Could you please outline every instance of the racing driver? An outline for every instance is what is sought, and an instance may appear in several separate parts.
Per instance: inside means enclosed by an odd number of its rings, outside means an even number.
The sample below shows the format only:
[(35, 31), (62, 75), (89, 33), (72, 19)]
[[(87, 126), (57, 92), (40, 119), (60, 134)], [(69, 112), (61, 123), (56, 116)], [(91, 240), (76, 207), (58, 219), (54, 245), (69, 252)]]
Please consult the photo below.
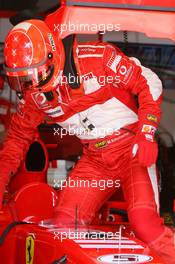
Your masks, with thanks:
[[(45, 22), (38, 20), (27, 20), (15, 26), (6, 37), (4, 50), (5, 60), (5, 69), (10, 87), (16, 90), (19, 100), (17, 113), (13, 115), (7, 137), (0, 155), (0, 184), (1, 204), (4, 190), (10, 175), (15, 174), (22, 161), (40, 123), (48, 117), (68, 131), (74, 131), (81, 141), (84, 148), (83, 154), (69, 177), (76, 182), (80, 179), (91, 183), (94, 178), (97, 182), (102, 179), (111, 183), (103, 190), (97, 185), (94, 189), (90, 184), (85, 188), (77, 185), (73, 188), (67, 186), (61, 191), (60, 198), (55, 211), (55, 220), (58, 224), (65, 223), (69, 224), (74, 223), (75, 209), (78, 213), (77, 222), (84, 225), (91, 223), (95, 214), (106, 200), (115, 192), (116, 188), (112, 183), (120, 178), (127, 206), (129, 221), (137, 237), (146, 243), (148, 247), (154, 249), (165, 262), (171, 264), (175, 264), (175, 252), (173, 232), (164, 225), (158, 213), (159, 209), (157, 181), (155, 164), (158, 152), (157, 144), (154, 137), (160, 118), (160, 109), (162, 89), (161, 82), (155, 73), (141, 65), (138, 59), (125, 56), (120, 49), (110, 44), (101, 42), (90, 42), (82, 44), (78, 44), (74, 41), (73, 45), (67, 45), (71, 52), (67, 53), (62, 41), (55, 38)], [(71, 61), (68, 54), (73, 54)]]

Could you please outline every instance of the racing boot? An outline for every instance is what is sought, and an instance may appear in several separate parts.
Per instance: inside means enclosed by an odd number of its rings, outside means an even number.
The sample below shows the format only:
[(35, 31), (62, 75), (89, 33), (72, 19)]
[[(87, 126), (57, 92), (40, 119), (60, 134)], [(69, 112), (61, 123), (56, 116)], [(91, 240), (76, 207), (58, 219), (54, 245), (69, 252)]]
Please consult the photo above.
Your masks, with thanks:
[(153, 249), (162, 260), (167, 264), (175, 264), (175, 230), (171, 230), (170, 228), (166, 227), (165, 226), (165, 231), (155, 240), (148, 245), (149, 247), (149, 248)]

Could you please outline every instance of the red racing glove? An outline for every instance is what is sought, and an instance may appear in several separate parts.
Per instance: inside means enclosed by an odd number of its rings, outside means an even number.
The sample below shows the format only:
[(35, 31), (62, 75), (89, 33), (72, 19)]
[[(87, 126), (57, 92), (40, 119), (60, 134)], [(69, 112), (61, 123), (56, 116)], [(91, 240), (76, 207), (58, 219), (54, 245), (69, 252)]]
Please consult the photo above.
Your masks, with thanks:
[(157, 158), (158, 154), (158, 147), (157, 143), (154, 138), (154, 136), (156, 131), (156, 127), (153, 127), (155, 126), (145, 124), (142, 127), (136, 135), (132, 149), (132, 157), (138, 156), (137, 157), (140, 165), (147, 167), (151, 166), (151, 165), (156, 163)]

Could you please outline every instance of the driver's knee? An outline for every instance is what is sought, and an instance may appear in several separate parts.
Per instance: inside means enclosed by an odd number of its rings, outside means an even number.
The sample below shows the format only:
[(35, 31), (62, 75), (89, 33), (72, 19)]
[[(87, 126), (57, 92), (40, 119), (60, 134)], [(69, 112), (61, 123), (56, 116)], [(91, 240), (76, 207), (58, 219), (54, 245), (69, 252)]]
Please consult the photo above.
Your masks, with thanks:
[(131, 226), (137, 237), (141, 240), (146, 243), (149, 243), (153, 241), (158, 237), (164, 232), (164, 228), (163, 221), (160, 217), (156, 211), (150, 208), (133, 208), (128, 212), (128, 216)]

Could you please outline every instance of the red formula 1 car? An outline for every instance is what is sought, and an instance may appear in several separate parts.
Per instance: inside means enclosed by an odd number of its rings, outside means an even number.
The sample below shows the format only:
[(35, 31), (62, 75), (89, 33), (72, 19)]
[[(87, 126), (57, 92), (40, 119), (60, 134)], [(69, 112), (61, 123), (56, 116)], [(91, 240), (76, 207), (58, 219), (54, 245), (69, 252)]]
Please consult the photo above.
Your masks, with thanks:
[[(74, 226), (63, 226), (56, 227), (52, 223), (54, 208), (59, 198), (59, 192), (48, 185), (46, 179), (46, 166), (42, 167), (41, 173), (37, 172), (29, 174), (32, 175), (30, 179), (16, 176), (9, 186), (11, 195), (8, 194), (5, 198), (5, 203), (3, 208), (0, 212), (0, 263), (7, 264), (53, 264), (66, 263), (79, 264), (102, 263), (107, 264), (113, 263), (124, 264), (141, 263), (164, 264), (156, 254), (148, 249), (146, 245), (137, 239), (128, 224), (125, 203), (116, 198), (107, 202), (97, 214), (91, 226), (81, 226), (77, 225), (78, 212), (75, 211), (75, 222)], [(147, 0), (139, 1), (121, 1), (117, 0), (105, 1), (67, 1), (62, 1), (62, 6), (57, 11), (46, 18), (46, 21), (50, 26), (55, 34), (63, 38), (72, 33), (98, 33), (99, 27), (95, 30), (91, 28), (84, 28), (83, 32), (77, 27), (70, 31), (69, 25), (75, 21), (84, 24), (88, 24), (90, 19), (92, 24), (116, 25), (116, 20), (119, 25), (121, 30), (125, 30), (141, 32), (151, 37), (164, 38), (168, 38), (175, 41), (175, 32), (173, 27), (175, 7), (172, 0), (166, 1), (159, 1), (159, 6), (155, 5), (155, 1)], [(58, 24), (64, 24), (64, 30), (58, 31)], [(159, 28), (156, 22), (159, 21)]]
[[(54, 264), (65, 263), (69, 264), (98, 263), (116, 263), (120, 264), (141, 263), (164, 264), (154, 252), (149, 250), (146, 245), (137, 239), (131, 229), (128, 222), (125, 202), (123, 200), (120, 187), (111, 199), (105, 203), (101, 209), (97, 214), (91, 226), (81, 226), (77, 224), (78, 216), (78, 212), (75, 210), (75, 222), (73, 226), (65, 226), (63, 222), (61, 226), (55, 226), (53, 220), (54, 209), (59, 198), (60, 189), (58, 189), (58, 181), (55, 189), (47, 184), (48, 153), (46, 147), (40, 139), (36, 138), (29, 148), (25, 161), (22, 165), (18, 172), (11, 180), (4, 198), (4, 204), (3, 208), (0, 212), (0, 259), (2, 264)], [(40, 162), (37, 168), (35, 162), (31, 158), (35, 151)], [(66, 135), (67, 142), (74, 141), (74, 137), (68, 139)], [(70, 154), (76, 154), (73, 148)], [(68, 155), (64, 157), (69, 159)]]
[(164, 264), (161, 260), (140, 241), (135, 238), (134, 234), (130, 228), (126, 219), (125, 212), (125, 204), (122, 202), (108, 202), (104, 205), (91, 226), (78, 226), (76, 222), (78, 213), (75, 212), (75, 226), (65, 226), (55, 227), (52, 223), (53, 212), (55, 204), (59, 198), (59, 194), (45, 183), (35, 182), (24, 186), (9, 200), (0, 217), (0, 234), (0, 258), (3, 264), (49, 264), (70, 263), (74, 264), (95, 263), (121, 263), (125, 264), (134, 263)]
[[(123, 199), (120, 187), (112, 198), (106, 202), (96, 216), (91, 226), (81, 226), (77, 224), (78, 216), (78, 212), (75, 210), (75, 224), (70, 226), (64, 225), (64, 223), (60, 226), (55, 226), (53, 220), (54, 209), (59, 198), (60, 189), (58, 189), (58, 180), (55, 189), (47, 184), (48, 161), (48, 152), (45, 146), (52, 146), (55, 144), (44, 144), (37, 136), (35, 140), (31, 145), (26, 155), (25, 161), (20, 168), (17, 173), (11, 180), (7, 189), (8, 192), (4, 195), (4, 204), (3, 208), (0, 212), (0, 259), (2, 264), (49, 264), (68, 263), (72, 264), (95, 263), (121, 263), (125, 264), (132, 263), (145, 263), (164, 264), (155, 253), (149, 250), (146, 245), (137, 239), (130, 228), (127, 217), (126, 205)], [(77, 154), (74, 147), (64, 158), (70, 159), (70, 156)], [(30, 158), (34, 155), (34, 151), (41, 163), (36, 167), (35, 159)], [(66, 136), (63, 142), (70, 142), (74, 141), (74, 137)], [(52, 157), (57, 153), (49, 153)]]

